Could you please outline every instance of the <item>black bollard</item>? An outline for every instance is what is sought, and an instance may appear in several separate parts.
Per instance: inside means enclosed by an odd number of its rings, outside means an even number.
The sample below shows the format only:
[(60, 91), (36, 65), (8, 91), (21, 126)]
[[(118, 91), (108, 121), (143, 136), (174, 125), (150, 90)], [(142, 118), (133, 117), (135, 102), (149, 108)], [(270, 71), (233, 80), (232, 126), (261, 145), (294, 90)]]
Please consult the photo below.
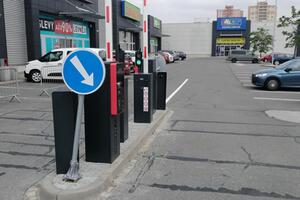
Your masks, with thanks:
[(75, 129), (77, 110), (78, 99), (76, 94), (72, 92), (53, 92), (52, 97), (53, 116), (54, 130), (55, 148), (56, 170), (56, 174), (66, 174), (70, 166), (70, 162), (72, 157), (73, 145)]

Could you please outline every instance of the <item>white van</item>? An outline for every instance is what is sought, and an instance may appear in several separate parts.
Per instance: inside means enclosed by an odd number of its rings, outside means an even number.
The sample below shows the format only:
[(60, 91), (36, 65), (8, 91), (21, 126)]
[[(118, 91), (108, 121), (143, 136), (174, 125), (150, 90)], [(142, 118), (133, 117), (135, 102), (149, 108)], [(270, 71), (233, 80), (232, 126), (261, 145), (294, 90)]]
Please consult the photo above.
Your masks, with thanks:
[[(79, 50), (81, 48), (59, 48), (61, 49), (56, 49), (46, 54), (39, 59), (28, 62), (26, 66), (25, 67), (24, 75), (27, 80), (37, 83), (41, 81), (43, 77), (43, 79), (54, 79), (61, 80), (62, 78), (62, 66), (64, 61), (68, 55), (72, 52), (76, 50)], [(105, 60), (106, 55), (105, 53), (105, 49), (91, 48), (86, 48), (84, 49), (92, 50), (104, 60)]]
[(125, 50), (125, 56), (126, 56), (130, 57), (133, 62), (135, 63), (135, 57), (136, 51), (130, 50)]

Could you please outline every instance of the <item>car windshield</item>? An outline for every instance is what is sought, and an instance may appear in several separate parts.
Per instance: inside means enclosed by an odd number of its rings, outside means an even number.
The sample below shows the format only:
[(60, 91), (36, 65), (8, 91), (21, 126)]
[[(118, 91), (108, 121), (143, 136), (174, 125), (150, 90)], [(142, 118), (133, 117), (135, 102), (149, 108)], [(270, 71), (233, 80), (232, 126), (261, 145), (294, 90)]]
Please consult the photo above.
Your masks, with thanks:
[(289, 61), (288, 61), (276, 67), (276, 69), (281, 70), (283, 70), (287, 68), (292, 66), (295, 62), (299, 62), (296, 60), (291, 60)]

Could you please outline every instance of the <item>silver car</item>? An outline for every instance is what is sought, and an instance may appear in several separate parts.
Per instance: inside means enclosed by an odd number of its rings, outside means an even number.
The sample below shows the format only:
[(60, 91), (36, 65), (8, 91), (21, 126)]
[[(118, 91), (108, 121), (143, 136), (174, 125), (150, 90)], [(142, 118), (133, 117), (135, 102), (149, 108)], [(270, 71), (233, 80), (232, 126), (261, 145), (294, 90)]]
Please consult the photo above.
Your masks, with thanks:
[(257, 55), (255, 55), (252, 51), (248, 50), (231, 50), (228, 55), (228, 56), (227, 60), (233, 62), (231, 63), (236, 63), (238, 61), (251, 61), (253, 63), (258, 63), (259, 61), (259, 59)]

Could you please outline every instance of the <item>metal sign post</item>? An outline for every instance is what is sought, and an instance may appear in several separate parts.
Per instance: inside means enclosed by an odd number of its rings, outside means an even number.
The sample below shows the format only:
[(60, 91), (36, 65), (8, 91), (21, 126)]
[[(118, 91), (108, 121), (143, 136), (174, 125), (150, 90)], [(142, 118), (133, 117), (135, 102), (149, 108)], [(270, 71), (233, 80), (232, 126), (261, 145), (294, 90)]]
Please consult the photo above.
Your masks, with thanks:
[(78, 50), (71, 53), (64, 62), (62, 71), (63, 79), (68, 88), (75, 93), (78, 94), (78, 106), (76, 124), (75, 129), (75, 133), (73, 146), (72, 159), (70, 163), (70, 167), (67, 173), (64, 177), (64, 181), (70, 181), (77, 182), (81, 177), (79, 173), (79, 164), (77, 160), (78, 156), (80, 137), (82, 117), (83, 112), (84, 108), (84, 95), (92, 94), (99, 89), (102, 85), (105, 79), (105, 68), (104, 64), (102, 60), (97, 54), (92, 51), (84, 50)]
[(144, 68), (143, 73), (146, 74), (149, 72), (148, 69), (148, 19), (147, 6), (148, 4), (147, 0), (143, 0), (143, 45), (144, 61)]
[(105, 0), (105, 20), (106, 28), (105, 26), (106, 34), (106, 61), (113, 61), (113, 33), (112, 35), (113, 30), (113, 26), (112, 21), (113, 21), (112, 16), (112, 0)]

